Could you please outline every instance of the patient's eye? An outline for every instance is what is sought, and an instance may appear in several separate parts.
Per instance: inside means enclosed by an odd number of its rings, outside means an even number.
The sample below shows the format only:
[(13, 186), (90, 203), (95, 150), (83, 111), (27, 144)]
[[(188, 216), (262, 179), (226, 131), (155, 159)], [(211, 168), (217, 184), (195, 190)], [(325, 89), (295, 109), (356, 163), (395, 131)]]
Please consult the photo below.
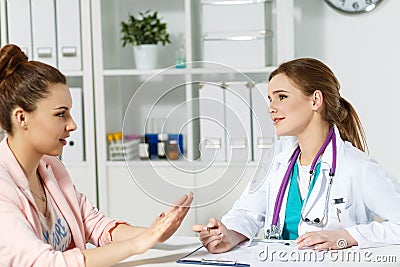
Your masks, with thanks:
[(282, 94), (278, 94), (280, 95), (278, 96), (280, 100), (282, 100), (286, 98), (287, 98), (287, 96)]

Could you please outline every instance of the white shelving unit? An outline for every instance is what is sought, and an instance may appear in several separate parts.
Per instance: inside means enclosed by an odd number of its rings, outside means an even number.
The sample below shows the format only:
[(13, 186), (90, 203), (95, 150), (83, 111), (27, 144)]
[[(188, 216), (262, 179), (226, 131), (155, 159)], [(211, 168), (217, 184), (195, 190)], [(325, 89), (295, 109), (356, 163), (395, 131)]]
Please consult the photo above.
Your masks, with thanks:
[[(65, 71), (61, 70), (67, 78), (67, 82), (70, 87), (78, 87), (83, 89), (83, 104), (84, 143), (84, 162), (64, 162), (71, 175), (74, 182), (80, 191), (86, 194), (92, 203), (96, 205), (97, 201), (96, 157), (95, 148), (95, 130), (94, 111), (93, 78), (92, 51), (91, 22), (90, 18), (91, 10), (90, 1), (80, 1), (79, 5), (80, 11), (81, 48), (82, 58), (81, 56), (82, 69), (74, 71)], [(7, 21), (7, 0), (0, 0), (0, 6), (1, 44), (2, 46), (8, 43)], [(76, 18), (75, 14), (70, 16), (71, 20)]]
[[(228, 201), (222, 201), (227, 207), (219, 209), (215, 201), (210, 206), (203, 206), (190, 212), (186, 225), (206, 219), (210, 215), (218, 216), (226, 212), (257, 168), (256, 163), (220, 163), (214, 164), (204, 172), (198, 171), (203, 167), (201, 162), (196, 161), (199, 156), (198, 148), (200, 135), (199, 124), (195, 119), (198, 114), (198, 81), (229, 82), (238, 79), (238, 71), (247, 75), (257, 82), (266, 80), (270, 72), (275, 69), (277, 64), (294, 57), (293, 0), (270, 0), (272, 7), (272, 66), (240, 68), (236, 69), (210, 63), (198, 63), (203, 60), (201, 45), (202, 39), (201, 25), (202, 9), (201, 0), (121, 0), (117, 1), (99, 0), (91, 0), (92, 15), (94, 86), (97, 144), (97, 162), (100, 208), (112, 217), (118, 217), (140, 224), (150, 224), (155, 216), (146, 216), (141, 207), (143, 202), (153, 210), (161, 211), (165, 209), (165, 200), (171, 196), (175, 197), (191, 188), (196, 188), (197, 201), (205, 201), (198, 182), (220, 176), (219, 172), (231, 168), (230, 170), (246, 165), (246, 174), (240, 184), (227, 194)], [(179, 112), (174, 119), (177, 125), (168, 125), (170, 132), (183, 130), (185, 138), (185, 159), (172, 164), (161, 160), (145, 162), (112, 162), (107, 160), (107, 133), (123, 130), (127, 134), (144, 132), (148, 118), (164, 115), (177, 107)], [(120, 22), (127, 19), (128, 14), (135, 14), (149, 9), (158, 12), (167, 24), (172, 43), (164, 47), (160, 46), (161, 56), (158, 69), (140, 70), (134, 68), (132, 50), (128, 47), (122, 48), (120, 29)], [(175, 54), (184, 36), (187, 65), (183, 70), (171, 67), (175, 62)], [(141, 186), (147, 182), (142, 179), (154, 181), (153, 187), (162, 186), (156, 182), (160, 177), (168, 182), (161, 191), (161, 200), (153, 196), (158, 194), (147, 190)], [(168, 183), (178, 185), (182, 190), (168, 189)], [(184, 227), (183, 233), (190, 234), (190, 227)], [(157, 96), (165, 96), (160, 104)], [(152, 110), (151, 105), (158, 103)], [(124, 112), (128, 109), (127, 117)]]

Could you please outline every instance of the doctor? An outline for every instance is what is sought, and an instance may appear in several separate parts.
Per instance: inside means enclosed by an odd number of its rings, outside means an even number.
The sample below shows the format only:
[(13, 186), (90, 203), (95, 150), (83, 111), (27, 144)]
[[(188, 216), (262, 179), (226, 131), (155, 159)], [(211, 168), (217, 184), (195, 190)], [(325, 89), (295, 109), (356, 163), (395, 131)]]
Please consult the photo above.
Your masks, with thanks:
[[(312, 247), (318, 250), (340, 249), (352, 246), (369, 247), (400, 243), (400, 188), (397, 181), (390, 179), (378, 164), (365, 153), (366, 143), (362, 125), (352, 105), (339, 95), (340, 85), (333, 73), (326, 65), (316, 59), (302, 58), (281, 64), (269, 77), (268, 97), (270, 102), (269, 111), (278, 136), (293, 136), (289, 138), (284, 138), (276, 143), (274, 156), (268, 173), (256, 179), (263, 179), (262, 184), (253, 191), (251, 183), (228, 213), (220, 221), (212, 217), (206, 225), (197, 224), (193, 226), (193, 231), (200, 233), (200, 239), (207, 250), (213, 253), (219, 253), (227, 251), (244, 241), (251, 241), (264, 226), (266, 238), (278, 238), (295, 240), (299, 248)], [(378, 215), (384, 222), (374, 221)]]

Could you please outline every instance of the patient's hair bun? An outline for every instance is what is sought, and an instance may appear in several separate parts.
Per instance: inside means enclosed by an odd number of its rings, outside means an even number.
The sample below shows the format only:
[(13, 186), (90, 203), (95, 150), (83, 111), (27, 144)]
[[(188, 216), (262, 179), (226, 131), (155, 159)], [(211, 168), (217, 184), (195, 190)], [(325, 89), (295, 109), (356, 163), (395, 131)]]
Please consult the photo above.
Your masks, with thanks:
[(22, 50), (17, 46), (13, 44), (9, 44), (7, 45), (6, 45), (0, 49), (0, 82), (7, 78), (8, 76), (12, 74), (21, 63), (28, 62), (28, 58)]

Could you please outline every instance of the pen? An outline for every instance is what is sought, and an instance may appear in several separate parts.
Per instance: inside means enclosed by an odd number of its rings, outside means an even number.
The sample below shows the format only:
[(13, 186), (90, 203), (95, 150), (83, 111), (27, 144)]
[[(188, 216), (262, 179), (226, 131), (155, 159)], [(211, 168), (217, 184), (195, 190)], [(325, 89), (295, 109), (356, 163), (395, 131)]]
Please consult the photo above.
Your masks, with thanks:
[(238, 262), (233, 260), (216, 259), (206, 259), (202, 258), (201, 261), (201, 263), (216, 264), (233, 265), (234, 265)]
[(219, 228), (216, 226), (209, 227), (207, 226), (203, 226), (202, 229), (204, 231), (208, 231), (209, 233), (211, 229), (212, 231), (214, 228), (214, 230)]
[(218, 227), (213, 226), (215, 227), (206, 227), (206, 229), (209, 233), (211, 231), (209, 230), (218, 229)]
[(267, 243), (274, 244), (282, 244), (286, 246), (290, 246), (291, 244), (290, 242), (280, 241), (270, 241), (267, 239), (268, 240), (262, 239), (254, 239), (255, 242)]

